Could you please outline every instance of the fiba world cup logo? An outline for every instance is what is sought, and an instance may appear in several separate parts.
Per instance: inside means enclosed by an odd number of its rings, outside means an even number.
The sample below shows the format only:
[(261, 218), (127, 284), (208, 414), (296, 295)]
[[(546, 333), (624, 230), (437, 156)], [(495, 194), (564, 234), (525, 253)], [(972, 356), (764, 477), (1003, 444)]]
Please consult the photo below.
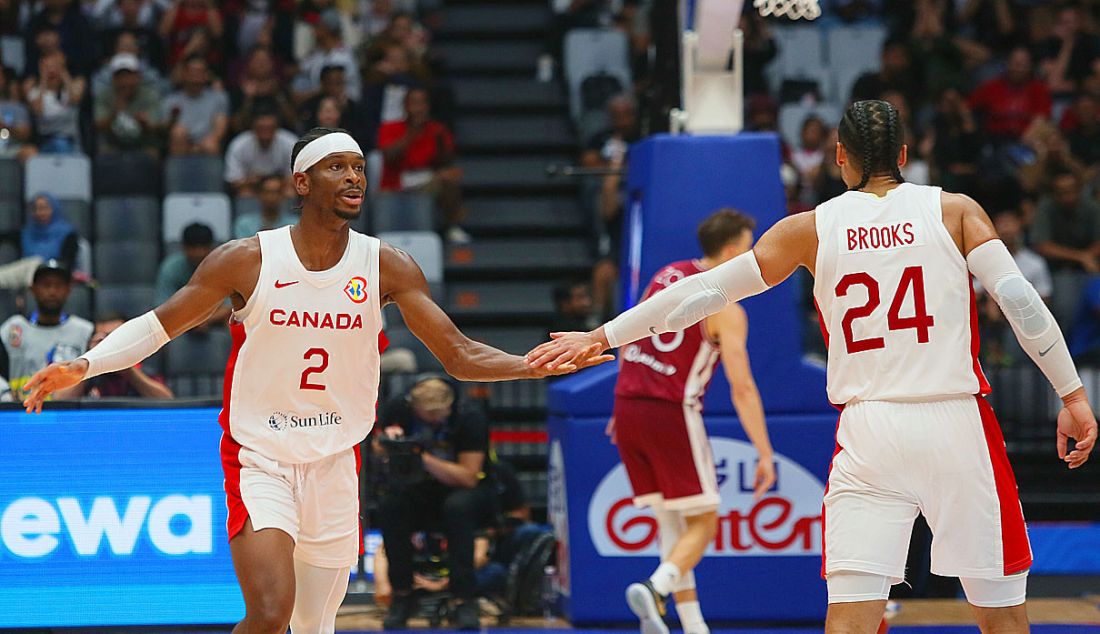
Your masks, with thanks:
[(275, 431), (280, 431), (286, 428), (289, 418), (287, 414), (282, 412), (274, 412), (269, 419), (269, 426)]
[(351, 301), (357, 304), (363, 303), (367, 298), (367, 284), (365, 278), (356, 276), (350, 279), (344, 289), (344, 291)]

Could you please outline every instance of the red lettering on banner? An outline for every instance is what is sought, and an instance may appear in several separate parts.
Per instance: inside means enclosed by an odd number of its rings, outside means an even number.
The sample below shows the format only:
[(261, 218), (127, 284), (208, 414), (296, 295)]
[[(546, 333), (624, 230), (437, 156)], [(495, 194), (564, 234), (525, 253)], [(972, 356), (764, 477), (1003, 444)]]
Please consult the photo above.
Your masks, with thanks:
[(296, 311), (292, 311), (285, 325), (290, 326), (301, 327), (301, 323), (299, 313)]
[(323, 328), (333, 329), (334, 327), (333, 320), (331, 314), (326, 313), (319, 328), (325, 329)]
[[(657, 538), (657, 524), (655, 518), (648, 516), (636, 516), (623, 523), (621, 527), (617, 529), (615, 525), (615, 519), (619, 511), (627, 507), (632, 507), (634, 502), (629, 498), (624, 498), (611, 507), (608, 513), (605, 527), (608, 535), (614, 544), (621, 549), (632, 552), (643, 550)], [(641, 540), (632, 542), (626, 540), (624, 536), (620, 535), (620, 531), (624, 534), (636, 526), (647, 526), (648, 528)]]
[(847, 228), (847, 240), (848, 250), (851, 251), (855, 250), (857, 246), (856, 231), (852, 228)]
[(914, 232), (914, 226), (912, 222), (905, 222), (891, 225), (875, 225), (867, 227), (849, 227), (845, 229), (845, 234), (842, 239), (847, 241), (847, 252), (868, 250), (891, 249), (916, 244), (916, 236)]
[(868, 234), (868, 230), (863, 227), (859, 227), (857, 231), (859, 240), (859, 246), (860, 250), (868, 248), (867, 241)]
[(273, 309), (270, 313), (269, 319), (272, 324), (279, 326), (285, 324), (285, 318), (286, 312), (280, 309)]
[(313, 313), (307, 312), (303, 314), (303, 318), (302, 322), (304, 327), (309, 327), (316, 328), (318, 325), (318, 313)]
[[(744, 552), (756, 547), (766, 551), (783, 551), (793, 546), (804, 551), (810, 551), (814, 544), (814, 537), (820, 533), (821, 515), (793, 518), (793, 505), (789, 500), (779, 497), (767, 497), (758, 501), (747, 514), (735, 509), (718, 518), (718, 528), (713, 546), (715, 552)], [(657, 521), (649, 516), (636, 516), (617, 526), (616, 520), (621, 510), (632, 506), (632, 499), (626, 498), (611, 506), (607, 515), (606, 528), (609, 538), (617, 547), (629, 552), (641, 551), (650, 546), (657, 538)], [(639, 525), (649, 528), (638, 539), (628, 540), (625, 534)]]

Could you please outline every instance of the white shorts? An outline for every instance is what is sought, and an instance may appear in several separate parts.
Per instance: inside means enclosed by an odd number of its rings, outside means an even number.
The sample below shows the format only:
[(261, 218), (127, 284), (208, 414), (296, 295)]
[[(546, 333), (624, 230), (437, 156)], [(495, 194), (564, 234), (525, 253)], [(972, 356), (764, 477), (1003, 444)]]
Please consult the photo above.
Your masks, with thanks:
[(227, 434), (222, 437), (222, 454), (228, 510), (227, 529), (230, 541), (242, 530), (246, 519), (251, 518), (253, 529), (277, 528), (287, 533), (295, 542), (295, 558), (309, 564), (324, 568), (337, 568), (356, 565), (361, 549), (361, 531), (359, 521), (359, 481), (358, 474), (360, 459), (358, 446), (310, 463), (300, 464), (285, 464), (272, 460), (239, 445)]
[(1031, 566), (1031, 552), (1015, 482), (999, 426), (991, 407), (984, 399), (970, 396), (939, 401), (910, 403), (873, 401), (853, 403), (843, 409), (837, 431), (837, 449), (824, 499), (823, 577), (835, 571), (851, 571), (885, 575), (894, 583), (902, 582), (913, 521), (919, 512), (924, 514), (933, 534), (930, 571), (938, 575), (994, 580), (1025, 571)]

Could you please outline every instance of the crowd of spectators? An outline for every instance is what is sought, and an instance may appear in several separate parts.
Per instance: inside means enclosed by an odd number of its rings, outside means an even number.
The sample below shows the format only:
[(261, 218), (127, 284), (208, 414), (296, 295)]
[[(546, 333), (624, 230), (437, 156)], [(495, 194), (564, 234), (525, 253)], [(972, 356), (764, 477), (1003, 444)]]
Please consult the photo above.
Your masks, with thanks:
[[(316, 125), (349, 129), (366, 152), (376, 151), (382, 159), (380, 192), (416, 192), (433, 197), (445, 237), (462, 241), (470, 239), (459, 225), (464, 213), (453, 136), (453, 102), (441, 60), (433, 53), (430, 27), (440, 25), (440, 2), (431, 0), (0, 0), (0, 117), (0, 158), (25, 162), (40, 154), (82, 154), (98, 157), (121, 153), (144, 153), (159, 163), (171, 157), (207, 156), (222, 159), (224, 188), (236, 207), (231, 235), (235, 239), (296, 222), (289, 159), (298, 136)], [(11, 244), (15, 261), (0, 266), (0, 288), (32, 291), (24, 308), (29, 312), (37, 304), (32, 282), (47, 261), (66, 271), (67, 284), (95, 283), (90, 262), (93, 246), (66, 214), (66, 206), (47, 193), (34, 193), (19, 230), (0, 236)], [(212, 227), (196, 222), (166, 243), (154, 289), (154, 301), (161, 302), (183, 285), (205, 255), (218, 245)], [(126, 373), (89, 387), (85, 396), (131, 394), (161, 396), (171, 392), (158, 380)], [(223, 329), (229, 305), (215, 313), (200, 330)], [(102, 316), (100, 334), (118, 319), (114, 314)]]
[[(289, 155), (296, 136), (316, 125), (349, 129), (367, 152), (378, 147), (379, 133), (412, 118), (407, 132), (416, 142), (411, 152), (408, 143), (386, 153), (387, 189), (422, 188), (424, 183), (412, 177), (403, 185), (404, 172), (435, 168), (438, 185), (433, 187), (446, 220), (440, 226), (457, 229), (463, 206), (456, 190), (461, 175), (453, 166), (452, 97), (444, 79), (443, 64), (431, 53), (431, 32), (424, 25), (438, 22), (438, 3), (427, 0), (234, 0), (7, 0), (0, 5), (3, 18), (0, 35), (23, 37), (22, 72), (16, 70), (14, 61), (0, 59), (0, 157), (26, 160), (37, 153), (82, 153), (96, 155), (142, 150), (156, 157), (200, 155), (224, 157), (227, 194), (256, 197), (260, 180), (273, 174), (289, 178)], [(416, 112), (406, 113), (406, 92), (422, 88)], [(467, 237), (460, 231), (451, 231), (452, 237)]]
[[(832, 105), (841, 110), (856, 99), (886, 99), (898, 109), (909, 149), (908, 163), (901, 172), (909, 182), (937, 185), (972, 196), (996, 219), (1022, 268), (1043, 292), (1075, 345), (1071, 346), (1079, 359), (1100, 358), (1100, 284), (1090, 282), (1100, 269), (1100, 6), (1084, 1), (1031, 2), (1023, 0), (877, 0), (835, 0), (821, 2), (824, 14), (815, 24), (826, 32), (841, 25), (879, 28), (885, 33), (879, 67), (856, 78), (849, 92)], [(779, 131), (779, 111), (788, 104), (811, 104), (828, 91), (801, 78), (785, 81), (769, 77), (768, 65), (778, 58), (782, 45), (775, 32), (786, 20), (764, 19), (748, 2), (740, 26), (745, 35), (745, 120), (748, 131)], [(782, 176), (791, 213), (807, 210), (846, 190), (834, 163), (837, 122), (810, 113), (802, 123), (797, 143), (782, 145)], [(611, 174), (585, 195), (602, 222), (592, 283), (596, 315), (605, 317), (615, 310), (616, 261), (623, 193), (619, 175)], [(657, 88), (649, 79), (654, 70), (635, 63), (634, 91), (607, 102), (612, 131), (587, 140), (579, 159), (585, 166), (623, 169), (630, 154), (621, 152), (617, 140), (633, 141), (640, 135), (622, 115), (631, 101), (652, 99)], [(559, 2), (558, 25), (601, 25), (626, 31), (633, 46), (648, 46), (648, 32), (638, 15), (648, 4), (625, 1), (622, 12), (599, 13), (613, 4), (598, 2)], [(981, 310), (986, 363), (1011, 365), (1024, 358), (993, 310)]]

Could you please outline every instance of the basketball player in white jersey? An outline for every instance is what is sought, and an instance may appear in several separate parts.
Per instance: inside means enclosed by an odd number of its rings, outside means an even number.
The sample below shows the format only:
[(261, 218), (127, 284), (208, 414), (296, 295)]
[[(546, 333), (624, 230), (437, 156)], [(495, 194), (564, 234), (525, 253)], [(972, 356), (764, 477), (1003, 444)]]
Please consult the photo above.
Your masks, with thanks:
[(1022, 346), (1064, 400), (1056, 431), (1058, 456), (1073, 470), (1086, 462), (1097, 439), (1097, 424), (1059, 327), (1031, 284), (1023, 277), (981, 206), (966, 196), (904, 183), (899, 170), (907, 158), (896, 110), (884, 101), (859, 101), (848, 108), (840, 124), (836, 161), (850, 190), (809, 212), (784, 218), (762, 236), (751, 252), (677, 283), (592, 332), (559, 334), (527, 355), (534, 368), (583, 360), (593, 344), (610, 349), (659, 333), (679, 331), (730, 304), (778, 285), (802, 265), (815, 275), (815, 294), (829, 348), (827, 386), (830, 401), (842, 408), (835, 455), (824, 500), (823, 567), (829, 593), (826, 633), (871, 633), (879, 626), (891, 584), (902, 582), (912, 521), (922, 512), (933, 532), (932, 573), (959, 577), (983, 632), (1027, 632), (1026, 581), (1031, 555), (1015, 482), (997, 421), (984, 397), (990, 389), (978, 362), (977, 322), (970, 277), (976, 277), (999, 304)]
[(598, 363), (611, 357), (595, 357), (553, 371), (530, 368), (523, 359), (466, 338), (431, 299), (422, 271), (406, 253), (350, 229), (348, 222), (359, 216), (366, 183), (363, 152), (344, 130), (314, 128), (295, 145), (292, 156), (294, 186), (303, 206), (299, 223), (222, 245), (203, 261), (187, 285), (156, 309), (119, 327), (93, 349), (72, 362), (50, 365), (28, 381), (27, 411), (40, 411), (45, 398), (52, 392), (101, 374), (128, 368), (204, 320), (229, 296), (235, 308), (231, 322), (234, 345), (226, 370), (221, 447), (227, 496), (229, 545), (247, 609), (244, 619), (232, 630), (238, 634), (285, 634), (288, 624), (294, 634), (326, 634), (334, 632), (335, 618), (361, 545), (358, 521), (358, 446), (373, 426), (379, 378), (381, 306), (395, 301), (411, 331), (439, 358), (449, 373), (460, 380), (488, 381), (537, 377)]

